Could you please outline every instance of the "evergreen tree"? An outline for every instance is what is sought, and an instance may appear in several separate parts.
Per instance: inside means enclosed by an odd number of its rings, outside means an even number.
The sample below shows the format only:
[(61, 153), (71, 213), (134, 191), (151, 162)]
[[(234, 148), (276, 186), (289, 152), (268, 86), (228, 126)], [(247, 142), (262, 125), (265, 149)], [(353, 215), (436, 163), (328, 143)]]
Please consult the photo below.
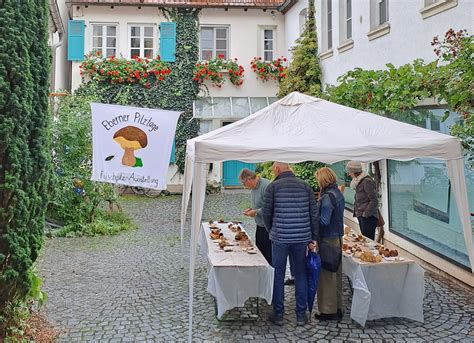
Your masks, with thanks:
[(321, 72), (318, 59), (318, 54), (315, 15), (314, 0), (309, 0), (307, 19), (303, 33), (297, 41), (295, 46), (292, 50), (292, 60), (288, 68), (287, 77), (280, 82), (278, 96), (282, 97), (294, 91), (296, 91), (310, 95), (319, 95), (321, 83), (320, 78)]
[[(36, 259), (43, 242), (44, 215), (47, 202), (48, 187), (50, 179), (49, 119), (48, 104), (50, 53), (48, 42), (48, 4), (46, 0), (32, 1), (2, 0), (0, 4), (0, 79), (0, 313), (4, 315), (6, 304), (15, 299), (22, 299), (31, 288), (31, 277), (29, 270)], [(0, 338), (2, 329), (0, 324)]]

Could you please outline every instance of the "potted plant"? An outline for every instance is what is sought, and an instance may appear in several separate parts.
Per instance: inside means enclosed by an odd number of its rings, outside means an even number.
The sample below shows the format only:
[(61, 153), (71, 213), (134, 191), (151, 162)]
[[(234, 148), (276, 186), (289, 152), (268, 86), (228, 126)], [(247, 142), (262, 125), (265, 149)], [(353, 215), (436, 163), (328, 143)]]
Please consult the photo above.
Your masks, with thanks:
[(271, 61), (263, 61), (261, 57), (254, 57), (250, 64), (253, 71), (257, 74), (257, 78), (263, 81), (276, 80), (280, 81), (286, 77), (288, 67), (287, 64), (287, 60), (285, 57), (281, 57), (275, 60)]
[(225, 81), (224, 73), (228, 73), (230, 82), (237, 86), (243, 85), (243, 80), (244, 68), (237, 63), (237, 57), (233, 60), (228, 60), (224, 59), (224, 55), (218, 55), (218, 57), (207, 61), (200, 61), (195, 65), (194, 72), (194, 76), (193, 80), (199, 84), (201, 84), (207, 81), (211, 81), (212, 85), (221, 88)]

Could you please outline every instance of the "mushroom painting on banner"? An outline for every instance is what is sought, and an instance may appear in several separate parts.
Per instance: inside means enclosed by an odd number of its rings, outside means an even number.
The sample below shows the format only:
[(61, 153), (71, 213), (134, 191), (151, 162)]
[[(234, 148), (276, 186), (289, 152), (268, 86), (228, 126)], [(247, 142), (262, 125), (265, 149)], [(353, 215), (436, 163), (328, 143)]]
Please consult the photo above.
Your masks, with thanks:
[(156, 109), (141, 108), (115, 105), (92, 103), (93, 149), (93, 167), (92, 180), (125, 185), (156, 189), (166, 189), (166, 176), (168, 169), (179, 112)]

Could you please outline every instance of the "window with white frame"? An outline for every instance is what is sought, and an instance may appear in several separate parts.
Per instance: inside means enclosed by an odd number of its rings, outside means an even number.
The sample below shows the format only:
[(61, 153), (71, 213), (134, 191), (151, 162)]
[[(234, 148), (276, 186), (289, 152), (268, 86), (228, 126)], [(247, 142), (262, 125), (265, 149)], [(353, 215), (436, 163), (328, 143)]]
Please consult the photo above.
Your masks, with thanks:
[(339, 0), (339, 43), (342, 45), (347, 44), (352, 38), (352, 0)]
[(421, 13), (423, 19), (425, 19), (437, 14), (441, 13), (457, 6), (458, 2), (458, 0), (424, 0), (424, 7), (420, 9), (420, 13)]
[(117, 24), (92, 24), (92, 52), (100, 52), (102, 56), (106, 57), (113, 56), (117, 56)]
[(262, 31), (262, 50), (263, 60), (266, 61), (273, 61), (275, 57), (275, 46), (276, 30), (273, 28), (263, 28)]
[(305, 28), (305, 26), (307, 19), (307, 9), (305, 8), (306, 9), (302, 9), (299, 14), (299, 31), (300, 35), (302, 34)]
[(369, 33), (367, 33), (369, 40), (372, 40), (380, 37), (390, 32), (389, 15), (389, 0), (370, 0), (370, 29)]
[(346, 10), (345, 25), (346, 23), (346, 39), (351, 39), (352, 37), (352, 0), (345, 0)]
[(129, 53), (130, 57), (136, 56), (142, 58), (153, 58), (154, 54), (155, 47), (156, 33), (156, 27), (152, 25), (136, 25), (134, 24), (129, 26)]
[(224, 26), (201, 26), (200, 31), (200, 60), (210, 60), (220, 56), (225, 59), (229, 59), (229, 28)]
[(389, 6), (388, 4), (389, 0), (378, 0), (378, 25), (381, 25), (389, 21)]
[(332, 35), (333, 31), (332, 26), (332, 0), (326, 0), (327, 2), (327, 50), (332, 49)]
[[(237, 118), (243, 118), (264, 108), (278, 100), (276, 97), (203, 97), (194, 101), (193, 110), (193, 115), (194, 117), (206, 120), (216, 119)], [(205, 132), (205, 130), (202, 126), (200, 131)]]

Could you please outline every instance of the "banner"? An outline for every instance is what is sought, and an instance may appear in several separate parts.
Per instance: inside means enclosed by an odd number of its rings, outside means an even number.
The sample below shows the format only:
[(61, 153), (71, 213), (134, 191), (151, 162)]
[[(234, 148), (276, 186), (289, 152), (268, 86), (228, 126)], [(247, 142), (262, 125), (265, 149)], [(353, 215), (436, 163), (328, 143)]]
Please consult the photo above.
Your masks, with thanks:
[(166, 188), (166, 179), (176, 127), (180, 112), (105, 104), (91, 103), (92, 115), (93, 150), (93, 161), (92, 180), (97, 181), (162, 190)]

